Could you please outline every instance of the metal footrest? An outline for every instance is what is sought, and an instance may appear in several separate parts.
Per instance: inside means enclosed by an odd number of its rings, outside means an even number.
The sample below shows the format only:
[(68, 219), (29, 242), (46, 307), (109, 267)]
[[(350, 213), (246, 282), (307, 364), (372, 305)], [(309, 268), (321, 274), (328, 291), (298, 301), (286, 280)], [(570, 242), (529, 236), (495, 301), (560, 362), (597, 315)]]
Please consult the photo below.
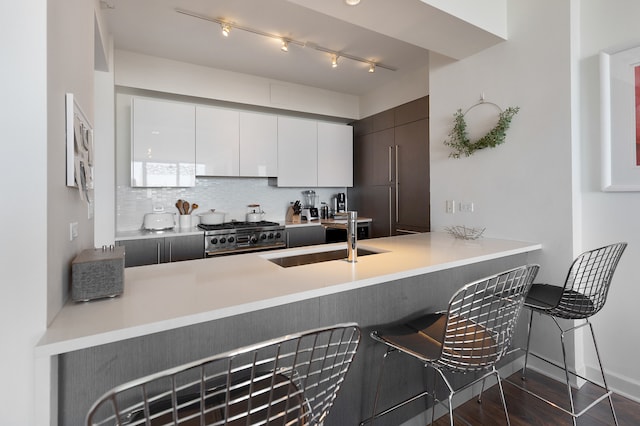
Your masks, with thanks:
[[(607, 389), (602, 385), (591, 380), (571, 370), (567, 370), (568, 374), (577, 378), (579, 378), (598, 387), (606, 392), (586, 407), (577, 413), (567, 410), (556, 403), (545, 398), (524, 387), (520, 383), (515, 383), (507, 378), (502, 380), (508, 383), (550, 405), (560, 410), (574, 418), (578, 418), (590, 409), (605, 399), (610, 397), (613, 393), (612, 391)], [(530, 351), (528, 356), (532, 356), (553, 366), (564, 371), (565, 371), (564, 367), (552, 361)], [(510, 351), (522, 350), (521, 348)], [(523, 380), (527, 380), (523, 376)]]

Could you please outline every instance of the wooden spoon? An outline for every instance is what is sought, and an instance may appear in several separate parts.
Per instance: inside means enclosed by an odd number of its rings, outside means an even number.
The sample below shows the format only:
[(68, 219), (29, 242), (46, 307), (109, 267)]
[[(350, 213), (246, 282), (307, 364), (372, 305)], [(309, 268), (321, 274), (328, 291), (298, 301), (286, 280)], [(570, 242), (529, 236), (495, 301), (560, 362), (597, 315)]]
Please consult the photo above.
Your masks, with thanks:
[(187, 200), (183, 201), (183, 211), (185, 215), (189, 214), (190, 206), (190, 204)]
[(192, 212), (199, 207), (198, 204), (194, 203), (191, 206), (191, 212)]
[(184, 214), (182, 208), (182, 200), (180, 199), (175, 203), (176, 207), (181, 215)]

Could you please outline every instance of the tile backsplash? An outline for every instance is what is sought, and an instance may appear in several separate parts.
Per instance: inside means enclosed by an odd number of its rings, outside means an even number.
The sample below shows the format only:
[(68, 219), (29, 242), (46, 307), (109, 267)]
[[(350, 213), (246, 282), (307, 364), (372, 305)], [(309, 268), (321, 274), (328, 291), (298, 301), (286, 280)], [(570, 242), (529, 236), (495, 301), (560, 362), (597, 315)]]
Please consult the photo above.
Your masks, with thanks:
[[(200, 213), (210, 209), (226, 213), (225, 221), (244, 220), (248, 204), (260, 204), (265, 213), (264, 220), (275, 221), (283, 221), (289, 204), (299, 199), (302, 203), (302, 191), (310, 188), (282, 188), (269, 185), (269, 178), (197, 178), (195, 187), (181, 188), (133, 188), (129, 186), (118, 185), (116, 195), (116, 232), (130, 231), (140, 229), (143, 222), (144, 214), (159, 209), (178, 214), (175, 204), (179, 198), (200, 205), (194, 214)], [(346, 192), (346, 188), (311, 188), (316, 191), (318, 198), (317, 206), (324, 201), (331, 207), (333, 196), (339, 192)]]

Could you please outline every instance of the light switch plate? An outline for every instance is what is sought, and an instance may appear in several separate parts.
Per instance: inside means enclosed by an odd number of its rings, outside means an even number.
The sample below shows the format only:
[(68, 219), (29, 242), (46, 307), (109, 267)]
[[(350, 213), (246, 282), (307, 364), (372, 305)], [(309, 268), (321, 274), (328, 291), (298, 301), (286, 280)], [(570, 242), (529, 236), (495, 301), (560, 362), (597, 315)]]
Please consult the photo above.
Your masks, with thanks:
[(70, 223), (70, 241), (72, 241), (76, 238), (78, 237), (78, 224), (77, 222), (74, 222)]
[(453, 200), (446, 200), (446, 213), (450, 213), (451, 214), (455, 213), (455, 201)]

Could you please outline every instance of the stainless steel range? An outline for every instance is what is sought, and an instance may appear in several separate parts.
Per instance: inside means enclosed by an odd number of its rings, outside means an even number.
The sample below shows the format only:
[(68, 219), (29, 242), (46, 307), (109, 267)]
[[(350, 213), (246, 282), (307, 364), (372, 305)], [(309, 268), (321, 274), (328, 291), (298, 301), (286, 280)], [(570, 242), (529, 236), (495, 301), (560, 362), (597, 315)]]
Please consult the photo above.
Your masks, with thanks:
[(282, 248), (286, 247), (284, 226), (278, 223), (265, 221), (255, 222), (234, 222), (236, 221), (215, 225), (206, 225), (202, 224), (198, 225), (201, 229), (205, 230), (205, 257), (246, 252), (266, 250)]

